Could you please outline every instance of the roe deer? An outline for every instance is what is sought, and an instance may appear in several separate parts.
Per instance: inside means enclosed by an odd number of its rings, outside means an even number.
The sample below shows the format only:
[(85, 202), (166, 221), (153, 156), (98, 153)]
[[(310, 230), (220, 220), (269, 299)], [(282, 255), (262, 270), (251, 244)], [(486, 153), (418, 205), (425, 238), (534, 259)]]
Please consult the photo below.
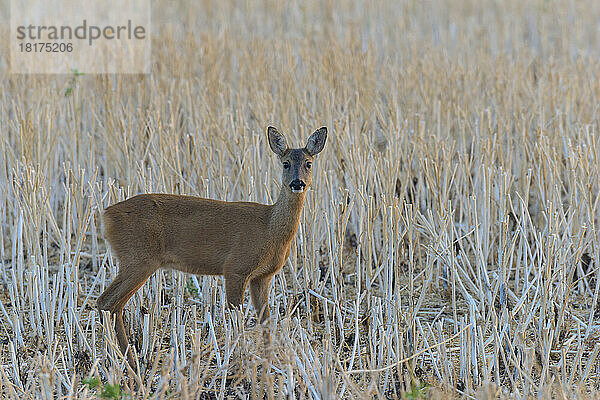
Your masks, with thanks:
[[(285, 138), (272, 126), (267, 131), (269, 146), (283, 164), (282, 187), (276, 203), (269, 205), (247, 202), (228, 202), (189, 196), (165, 194), (141, 194), (108, 207), (104, 213), (105, 235), (120, 263), (118, 275), (97, 300), (98, 309), (109, 311), (114, 315), (116, 336), (123, 354), (127, 352), (128, 342), (123, 323), (123, 309), (127, 302), (152, 274), (161, 267), (177, 269), (188, 273), (224, 276), (227, 300), (231, 307), (241, 306), (245, 289), (249, 282), (252, 300), (261, 323), (269, 319), (268, 297), (271, 279), (283, 266), (290, 252), (291, 242), (298, 228), (306, 191), (312, 182), (311, 165), (314, 158), (324, 148), (328, 131), (324, 126), (313, 133), (304, 148), (288, 149)], [(131, 352), (128, 357), (133, 367)]]

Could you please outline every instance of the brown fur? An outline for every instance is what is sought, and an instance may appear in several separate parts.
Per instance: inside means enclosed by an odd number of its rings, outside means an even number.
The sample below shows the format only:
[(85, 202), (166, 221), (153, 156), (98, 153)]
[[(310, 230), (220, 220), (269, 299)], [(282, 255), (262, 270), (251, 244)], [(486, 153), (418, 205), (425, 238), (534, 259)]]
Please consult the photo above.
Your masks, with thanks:
[[(281, 192), (276, 203), (269, 205), (246, 202), (229, 202), (170, 194), (141, 194), (109, 207), (104, 212), (105, 235), (120, 263), (118, 275), (97, 300), (99, 309), (109, 311), (115, 315), (115, 331), (121, 349), (125, 353), (129, 345), (122, 318), (123, 308), (130, 298), (158, 268), (171, 268), (194, 274), (215, 275), (224, 275), (227, 299), (233, 308), (242, 305), (244, 291), (249, 282), (252, 300), (262, 323), (270, 317), (268, 305), (269, 288), (272, 276), (282, 268), (289, 254), (292, 240), (297, 230), (306, 192), (312, 180), (310, 165), (315, 155), (322, 150), (326, 139), (326, 128), (318, 129), (310, 138), (305, 149), (288, 149), (283, 136), (271, 126), (268, 130), (269, 144), (284, 165), (289, 165), (283, 172)], [(306, 184), (305, 190), (299, 193), (292, 192), (293, 181)]]

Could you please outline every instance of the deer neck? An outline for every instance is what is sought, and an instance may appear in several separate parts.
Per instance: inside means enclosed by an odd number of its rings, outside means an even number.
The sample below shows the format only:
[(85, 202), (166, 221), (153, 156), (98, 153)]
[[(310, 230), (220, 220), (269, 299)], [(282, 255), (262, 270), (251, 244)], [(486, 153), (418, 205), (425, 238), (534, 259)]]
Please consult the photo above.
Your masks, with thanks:
[(285, 241), (291, 241), (298, 228), (303, 205), (305, 199), (306, 191), (299, 193), (292, 193), (283, 186), (277, 200), (273, 205), (271, 220), (271, 229), (277, 238), (283, 239)]

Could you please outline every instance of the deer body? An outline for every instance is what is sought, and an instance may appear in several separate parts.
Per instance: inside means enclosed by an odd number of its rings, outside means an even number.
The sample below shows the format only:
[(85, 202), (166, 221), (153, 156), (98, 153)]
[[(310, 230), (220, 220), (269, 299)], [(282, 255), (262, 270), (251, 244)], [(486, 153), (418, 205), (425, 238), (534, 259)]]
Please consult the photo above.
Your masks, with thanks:
[(233, 308), (242, 305), (245, 288), (249, 284), (253, 302), (261, 323), (269, 319), (268, 297), (271, 277), (282, 268), (289, 254), (292, 240), (298, 228), (306, 191), (311, 181), (310, 166), (315, 155), (323, 149), (326, 138), (326, 127), (314, 132), (305, 149), (288, 149), (283, 136), (273, 128), (268, 129), (270, 147), (280, 158), (284, 167), (282, 187), (276, 203), (270, 205), (248, 202), (228, 202), (189, 196), (166, 194), (142, 194), (108, 207), (104, 212), (105, 236), (120, 262), (118, 275), (97, 300), (99, 309), (114, 313), (116, 335), (122, 351), (126, 352), (128, 344), (122, 318), (123, 308), (130, 298), (158, 268), (170, 268), (189, 273), (207, 275), (224, 275), (227, 301)]

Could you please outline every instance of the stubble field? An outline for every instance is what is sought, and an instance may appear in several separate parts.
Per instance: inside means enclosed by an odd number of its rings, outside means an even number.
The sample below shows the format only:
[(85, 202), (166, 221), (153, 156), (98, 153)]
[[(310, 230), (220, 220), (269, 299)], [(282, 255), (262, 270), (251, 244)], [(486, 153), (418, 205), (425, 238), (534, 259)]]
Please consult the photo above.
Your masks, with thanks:
[[(172, 2), (159, 0), (153, 4), (152, 75), (9, 75), (6, 42), (0, 60), (0, 393), (1, 398), (243, 398), (504, 398), (598, 398), (600, 371), (600, 229), (599, 190), (600, 2), (592, 1), (325, 1)], [(277, 125), (294, 147), (302, 145), (310, 133), (324, 124), (330, 130), (327, 145), (314, 164), (314, 179), (288, 261), (271, 285), (272, 345), (265, 350), (247, 293), (243, 321), (227, 310), (222, 279), (158, 271), (129, 302), (125, 314), (138, 366), (128, 372), (111, 330), (96, 310), (96, 299), (117, 273), (118, 265), (102, 236), (101, 209), (141, 192), (183, 193), (218, 199), (272, 203), (279, 193), (281, 166), (268, 147), (265, 131), (269, 124)], [(6, 3), (1, 6), (3, 21), (9, 17)]]

